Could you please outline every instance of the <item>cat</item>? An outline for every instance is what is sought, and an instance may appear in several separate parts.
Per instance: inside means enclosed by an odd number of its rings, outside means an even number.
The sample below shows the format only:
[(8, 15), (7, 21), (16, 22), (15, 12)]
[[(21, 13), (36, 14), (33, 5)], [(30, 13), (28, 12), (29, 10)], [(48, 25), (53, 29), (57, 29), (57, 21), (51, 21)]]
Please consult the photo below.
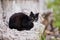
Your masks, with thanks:
[(37, 22), (38, 21), (38, 17), (39, 13), (33, 14), (33, 12), (31, 12), (30, 17), (32, 20), (33, 21)]
[(12, 29), (17, 29), (18, 31), (29, 30), (32, 28), (33, 28), (34, 25), (33, 22), (38, 20), (38, 15), (39, 13), (34, 14), (32, 11), (31, 11), (29, 16), (28, 16), (22, 12), (16, 13), (15, 13), (10, 17), (9, 22), (9, 28)]

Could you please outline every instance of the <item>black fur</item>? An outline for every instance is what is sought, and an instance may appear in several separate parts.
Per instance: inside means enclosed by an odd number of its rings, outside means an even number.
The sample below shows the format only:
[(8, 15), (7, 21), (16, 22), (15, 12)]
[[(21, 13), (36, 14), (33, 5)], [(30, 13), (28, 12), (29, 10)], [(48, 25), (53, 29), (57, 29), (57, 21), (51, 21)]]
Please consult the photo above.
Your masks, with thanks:
[(31, 12), (30, 16), (28, 16), (22, 12), (18, 13), (16, 13), (11, 16), (9, 20), (9, 28), (14, 29), (16, 29), (20, 31), (25, 30), (31, 30), (29, 29), (33, 28), (34, 25), (32, 20), (34, 20), (30, 17), (32, 17), (31, 14), (32, 16), (33, 12)]
[(38, 18), (39, 13), (33, 14), (33, 12), (31, 12), (30, 17), (32, 20), (32, 21), (36, 21), (35, 22), (39, 19)]

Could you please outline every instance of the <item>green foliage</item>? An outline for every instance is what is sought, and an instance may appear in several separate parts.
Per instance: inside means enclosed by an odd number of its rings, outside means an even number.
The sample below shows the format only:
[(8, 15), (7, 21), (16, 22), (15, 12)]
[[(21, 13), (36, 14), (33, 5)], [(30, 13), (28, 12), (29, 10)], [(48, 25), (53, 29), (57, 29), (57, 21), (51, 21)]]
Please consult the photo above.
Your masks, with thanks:
[(41, 37), (41, 40), (46, 40), (46, 38), (43, 34)]
[(54, 22), (54, 26), (58, 27), (60, 30), (60, 0), (53, 0), (53, 2), (50, 0), (48, 0), (47, 7), (49, 8), (53, 8), (55, 21)]

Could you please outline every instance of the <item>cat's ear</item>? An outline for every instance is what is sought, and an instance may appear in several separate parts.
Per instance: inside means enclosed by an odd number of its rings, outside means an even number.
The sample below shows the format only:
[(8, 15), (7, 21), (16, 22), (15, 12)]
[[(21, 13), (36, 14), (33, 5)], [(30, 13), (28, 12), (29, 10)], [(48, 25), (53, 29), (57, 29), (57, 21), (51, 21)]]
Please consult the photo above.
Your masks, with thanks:
[(32, 11), (30, 12), (30, 16), (33, 16), (34, 15)]
[(36, 13), (37, 18), (39, 14), (40, 13)]

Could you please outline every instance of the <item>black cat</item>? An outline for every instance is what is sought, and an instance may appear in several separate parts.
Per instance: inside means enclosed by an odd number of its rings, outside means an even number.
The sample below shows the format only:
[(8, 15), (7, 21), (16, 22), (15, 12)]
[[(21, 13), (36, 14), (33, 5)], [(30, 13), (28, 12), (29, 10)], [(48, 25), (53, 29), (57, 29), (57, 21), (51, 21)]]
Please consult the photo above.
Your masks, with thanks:
[(31, 12), (30, 17), (32, 20), (32, 21), (36, 21), (35, 22), (39, 19), (38, 18), (39, 13), (33, 14), (33, 12)]
[(37, 14), (33, 14), (33, 12), (30, 13), (30, 16), (28, 16), (22, 12), (18, 12), (20, 13), (16, 13), (11, 16), (9, 20), (9, 28), (14, 29), (16, 29), (20, 31), (25, 30), (31, 30), (29, 29), (33, 28), (34, 25), (33, 22), (35, 19), (35, 17), (37, 21), (38, 19), (38, 12)]

